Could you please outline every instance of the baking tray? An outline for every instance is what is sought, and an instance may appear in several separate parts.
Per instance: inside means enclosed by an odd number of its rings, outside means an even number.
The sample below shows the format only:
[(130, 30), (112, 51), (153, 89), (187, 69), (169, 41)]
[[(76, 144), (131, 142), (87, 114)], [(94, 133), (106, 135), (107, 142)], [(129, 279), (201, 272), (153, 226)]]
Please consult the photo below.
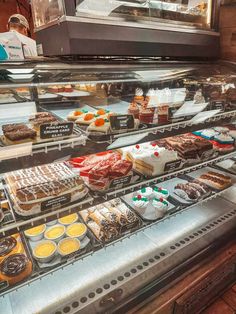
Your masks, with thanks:
[[(236, 160), (232, 159), (227, 159), (215, 164), (215, 167), (223, 171), (225, 171), (231, 174), (236, 175)], [(235, 165), (235, 169), (232, 169), (232, 165)]]
[[(210, 171), (214, 171), (224, 175), (227, 175), (232, 179), (232, 185), (236, 183), (236, 176), (227, 173), (227, 174), (225, 172), (225, 171), (218, 170), (217, 168), (209, 167), (206, 167), (199, 169), (195, 171), (189, 173), (184, 176), (194, 179), (196, 179), (203, 174)], [(210, 186), (208, 186), (212, 189), (218, 191), (223, 191), (216, 188), (215, 189)], [(226, 188), (228, 188), (227, 186)]]
[(222, 198), (223, 198), (228, 201), (232, 203), (236, 204), (236, 186), (234, 185), (230, 187), (225, 190), (220, 196)]
[[(91, 243), (91, 235), (89, 230), (88, 230), (85, 237), (81, 240), (80, 239), (81, 247), (77, 252), (75, 252), (68, 255), (69, 256), (61, 257), (58, 253), (53, 259), (53, 260), (47, 263), (42, 263), (33, 258), (33, 250), (37, 244), (38, 244), (45, 240), (44, 238), (38, 241), (33, 241), (29, 240), (23, 233), (24, 240), (26, 244), (31, 255), (31, 258), (41, 271), (42, 270), (46, 270), (57, 266), (64, 263), (69, 260), (77, 259), (82, 256), (92, 251), (93, 251), (93, 247)], [(49, 228), (56, 224), (60, 225), (60, 223), (56, 220), (55, 220), (53, 225), (52, 225), (51, 221), (50, 223), (46, 223), (46, 229), (45, 231), (49, 229)], [(81, 222), (79, 219), (77, 222)]]
[[(142, 221), (139, 217), (133, 210), (129, 208), (129, 206), (119, 198), (116, 199), (118, 199), (133, 212), (134, 212), (135, 215), (137, 219), (135, 222), (132, 222), (123, 226), (120, 226), (119, 235), (110, 239), (111, 240), (103, 241), (99, 240), (94, 234), (87, 224), (80, 215), (79, 215), (82, 222), (85, 223), (88, 229), (95, 239), (97, 241), (93, 242), (93, 244), (94, 247), (100, 247), (113, 242), (128, 234), (129, 234), (143, 226), (143, 222)], [(107, 203), (108, 202), (104, 202), (103, 204)], [(97, 206), (92, 206), (95, 207)]]
[[(180, 204), (177, 202), (170, 196), (167, 199), (170, 205), (166, 214), (162, 215), (158, 215), (154, 207), (153, 207), (151, 203), (153, 199), (152, 197), (146, 209), (144, 209), (144, 212), (142, 209), (138, 209), (134, 208), (132, 202), (132, 198), (138, 194), (138, 192), (133, 192), (135, 193), (131, 193), (120, 198), (130, 207), (145, 221), (154, 221), (163, 218), (163, 217), (179, 210), (180, 208)], [(158, 187), (162, 187), (162, 185), (155, 185)]]
[[(161, 183), (161, 184), (158, 185), (168, 190), (172, 198), (184, 207), (188, 206), (197, 202), (203, 199), (204, 198), (200, 198), (197, 200), (187, 200), (183, 198), (182, 198), (175, 193), (175, 186), (180, 183), (186, 184), (187, 183), (192, 181), (193, 180), (185, 176), (180, 176), (178, 177), (177, 177)], [(208, 195), (208, 194), (204, 196), (207, 197), (211, 194)]]

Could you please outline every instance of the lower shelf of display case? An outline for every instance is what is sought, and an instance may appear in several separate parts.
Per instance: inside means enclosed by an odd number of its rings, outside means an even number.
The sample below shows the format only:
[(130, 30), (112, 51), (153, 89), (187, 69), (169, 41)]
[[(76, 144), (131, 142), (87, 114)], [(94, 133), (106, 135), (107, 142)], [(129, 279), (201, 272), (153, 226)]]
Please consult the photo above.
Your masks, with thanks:
[[(161, 280), (163, 275), (168, 275), (174, 268), (178, 266), (233, 230), (236, 222), (236, 204), (218, 196), (217, 199), (208, 201), (201, 205), (196, 205), (184, 211), (173, 214), (166, 219), (149, 225), (141, 230), (105, 247), (82, 259), (52, 270), (43, 276), (28, 281), (26, 285), (16, 288), (0, 299), (0, 308), (4, 309), (4, 313), (15, 314), (31, 314), (36, 312), (45, 313), (83, 313), (96, 313), (108, 311), (121, 303), (153, 280)], [(223, 197), (230, 199), (228, 192)]]

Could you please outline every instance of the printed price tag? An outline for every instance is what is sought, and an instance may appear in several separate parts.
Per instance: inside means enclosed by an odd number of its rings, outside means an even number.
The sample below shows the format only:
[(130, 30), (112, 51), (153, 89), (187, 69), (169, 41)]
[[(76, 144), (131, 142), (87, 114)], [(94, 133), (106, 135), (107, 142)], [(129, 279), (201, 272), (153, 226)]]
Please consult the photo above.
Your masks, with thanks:
[(129, 184), (132, 178), (132, 175), (128, 175), (130, 176), (119, 177), (121, 178), (114, 179), (111, 181), (110, 188), (113, 188), (118, 186), (121, 187), (126, 184)]
[(181, 163), (181, 160), (175, 160), (177, 161), (172, 161), (165, 164), (164, 172), (171, 172), (179, 168)]
[(115, 131), (127, 129), (134, 129), (134, 119), (133, 115), (113, 115), (115, 116), (110, 116), (110, 120), (111, 128), (114, 132)]
[(0, 290), (6, 289), (9, 285), (7, 281), (0, 281)]
[(52, 138), (63, 137), (72, 135), (73, 130), (73, 126), (74, 126), (73, 122), (58, 122), (60, 123), (52, 124), (42, 124), (40, 127), (40, 138), (43, 139), (48, 139)]
[(71, 202), (71, 193), (70, 193), (54, 198), (50, 199), (41, 203), (41, 211), (46, 211), (46, 210), (59, 208), (64, 205)]
[(225, 101), (212, 101), (211, 103), (211, 107), (212, 109), (216, 109), (225, 110), (226, 103), (225, 102)]

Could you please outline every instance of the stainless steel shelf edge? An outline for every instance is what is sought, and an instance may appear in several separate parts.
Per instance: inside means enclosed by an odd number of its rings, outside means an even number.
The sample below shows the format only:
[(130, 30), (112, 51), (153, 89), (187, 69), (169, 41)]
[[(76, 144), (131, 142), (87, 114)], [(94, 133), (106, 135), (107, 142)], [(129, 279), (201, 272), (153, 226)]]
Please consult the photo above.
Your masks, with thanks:
[[(69, 313), (97, 313), (105, 309), (99, 306), (102, 297), (115, 289), (123, 289), (122, 298), (126, 297), (151, 280), (160, 276), (193, 255), (230, 230), (235, 226), (236, 218), (236, 212), (235, 205), (217, 198), (216, 202), (212, 201), (203, 206), (197, 206), (168, 219), (137, 234), (125, 239), (121, 242), (103, 249), (90, 256), (54, 273), (34, 282), (11, 293), (0, 299), (0, 307), (4, 306), (6, 298), (10, 300), (14, 314), (31, 314), (37, 312), (44, 314), (55, 313), (69, 306)], [(102, 289), (101, 293), (97, 293), (98, 289)], [(32, 297), (37, 294), (37, 298)], [(33, 302), (28, 302), (29, 298)]]

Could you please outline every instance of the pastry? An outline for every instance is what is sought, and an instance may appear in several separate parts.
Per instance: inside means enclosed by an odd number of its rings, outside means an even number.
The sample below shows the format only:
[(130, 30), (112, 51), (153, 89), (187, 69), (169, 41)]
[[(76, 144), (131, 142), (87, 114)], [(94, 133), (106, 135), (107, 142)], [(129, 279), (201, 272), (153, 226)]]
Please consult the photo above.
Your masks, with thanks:
[(76, 222), (78, 219), (78, 215), (77, 213), (73, 213), (73, 214), (68, 215), (58, 219), (58, 222), (61, 224), (65, 225), (69, 225)]
[[(5, 180), (8, 186), (15, 209), (20, 214), (31, 215), (41, 211), (41, 206), (43, 202), (59, 196), (61, 196), (62, 204), (68, 203), (84, 197), (88, 191), (85, 187), (80, 177), (77, 175), (63, 163), (57, 163), (25, 169), (24, 169), (8, 173), (5, 177)], [(60, 203), (56, 204), (52, 203), (52, 207), (61, 206)]]
[(168, 201), (166, 199), (162, 198), (154, 198), (152, 202), (153, 207), (155, 208), (157, 214), (158, 212), (160, 213), (160, 217), (164, 215), (167, 212), (170, 205)]
[(142, 196), (142, 195), (138, 195), (132, 198), (132, 203), (134, 208), (139, 211), (140, 210), (145, 210), (147, 207), (149, 203), (149, 202), (148, 198)]
[(194, 182), (182, 183), (180, 183), (175, 186), (175, 190), (174, 191), (179, 197), (184, 199), (188, 201), (197, 201), (202, 198), (206, 196), (209, 192), (209, 190), (205, 187), (200, 184), (196, 181), (192, 181)]
[(74, 253), (79, 250), (81, 245), (79, 240), (75, 238), (65, 238), (60, 241), (58, 245), (58, 250), (59, 254), (63, 257), (68, 255)]
[(174, 168), (178, 168), (181, 166), (180, 159), (176, 151), (165, 149), (164, 147), (154, 146), (148, 142), (144, 144), (136, 145), (131, 147), (128, 153), (126, 158), (132, 162), (133, 162), (133, 168), (139, 172), (145, 175), (150, 176), (157, 176), (162, 174), (166, 172), (166, 164), (172, 162), (176, 162), (176, 167)]
[(139, 108), (137, 104), (138, 103), (132, 102), (131, 103), (128, 108), (128, 114), (132, 114), (133, 115), (135, 119), (139, 119)]
[(59, 242), (64, 236), (66, 231), (65, 226), (61, 225), (57, 224), (59, 225), (55, 225), (47, 229), (44, 234), (45, 239), (50, 240), (54, 240), (52, 241)]
[(73, 122), (77, 120), (78, 118), (82, 119), (88, 111), (86, 110), (81, 110), (79, 109), (77, 110), (72, 111), (68, 114), (67, 119), (69, 121), (73, 121)]
[(143, 188), (136, 193), (139, 195), (140, 195), (145, 198), (150, 199), (153, 195), (153, 189), (150, 187), (145, 187)]
[(79, 238), (77, 239), (82, 240), (85, 236), (87, 232), (87, 228), (85, 224), (81, 223), (74, 223), (70, 225), (69, 225), (66, 230), (66, 234), (68, 237), (75, 238)]
[(32, 264), (28, 257), (26, 255), (22, 254), (12, 254), (4, 259), (1, 263), (0, 266), (0, 280), (7, 281), (9, 285), (13, 285), (27, 278), (31, 274), (32, 270)]
[(28, 127), (27, 125), (23, 124), (8, 124), (2, 126), (3, 133), (2, 140), (6, 145), (18, 144), (26, 142), (33, 142), (35, 139), (36, 141), (36, 135), (37, 135), (36, 131)]
[(139, 112), (139, 118), (140, 122), (148, 124), (153, 124), (154, 122), (154, 117), (155, 109), (153, 108), (141, 108)]
[(46, 240), (42, 241), (41, 241), (34, 247), (33, 251), (33, 255), (36, 260), (43, 263), (48, 263), (53, 260), (53, 259), (56, 255), (57, 250), (57, 246), (55, 242)]
[(144, 100), (143, 91), (141, 88), (136, 88), (135, 93), (134, 100), (133, 98), (134, 103), (136, 103), (138, 105), (143, 105)]
[(19, 253), (22, 251), (22, 247), (18, 240), (17, 242), (17, 240), (16, 237), (12, 236), (8, 236), (0, 239), (0, 262), (4, 259), (11, 254), (18, 253)]
[(68, 92), (69, 93), (73, 92), (73, 89), (71, 85), (69, 84), (67, 85), (65, 85), (64, 90), (64, 92)]
[(88, 225), (89, 229), (93, 232), (96, 238), (101, 241), (105, 241), (106, 239), (105, 234), (101, 227), (97, 223), (93, 221), (89, 221), (87, 225)]
[(80, 117), (77, 118), (79, 119), (76, 119), (75, 123), (79, 125), (89, 126), (90, 124), (96, 120), (96, 118), (100, 117), (99, 116), (93, 113), (86, 113), (84, 116)]
[(210, 186), (219, 190), (222, 190), (226, 188), (231, 185), (232, 181), (230, 177), (221, 174), (213, 171), (211, 171), (204, 174), (197, 178), (197, 180), (206, 184)]
[(153, 194), (155, 198), (162, 198), (167, 199), (169, 197), (169, 193), (168, 190), (160, 187), (156, 187), (156, 185), (153, 189)]
[(110, 128), (110, 121), (107, 119), (102, 118), (98, 118), (88, 126), (87, 131), (90, 132), (100, 132), (106, 134), (109, 132)]
[(44, 124), (48, 124), (57, 123), (58, 121), (59, 120), (50, 113), (48, 112), (39, 112), (33, 115), (29, 118), (29, 121), (33, 128), (37, 133), (39, 135), (40, 130), (40, 126)]
[(42, 225), (41, 225), (25, 230), (24, 233), (28, 239), (29, 238), (32, 241), (38, 241), (42, 239), (43, 239), (44, 234), (46, 227), (46, 225), (44, 224)]

